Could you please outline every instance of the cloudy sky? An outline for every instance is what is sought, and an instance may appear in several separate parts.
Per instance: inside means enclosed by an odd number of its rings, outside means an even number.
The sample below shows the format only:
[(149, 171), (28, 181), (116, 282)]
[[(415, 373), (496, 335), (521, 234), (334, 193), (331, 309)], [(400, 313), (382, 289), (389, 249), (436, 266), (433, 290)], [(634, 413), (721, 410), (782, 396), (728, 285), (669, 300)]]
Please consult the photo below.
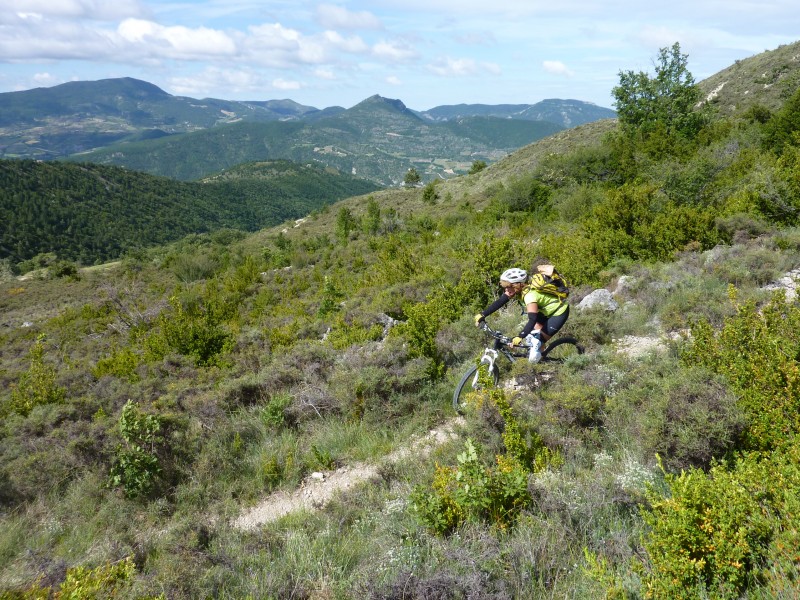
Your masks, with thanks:
[(52, 86), (63, 82), (128, 76), (148, 81), (175, 95), (241, 100), (291, 99), (318, 108), (337, 105), (347, 108), (374, 94), (400, 99), (410, 108), (422, 110), (445, 104), (474, 103), (534, 103), (545, 98), (573, 98), (612, 108), (611, 88), (617, 83), (619, 70), (651, 71), (658, 49), (679, 41), (695, 79), (702, 80), (738, 60), (800, 39), (800, 13), (795, 0), (675, 0), (668, 2), (637, 0), (347, 0), (0, 0), (0, 92)]

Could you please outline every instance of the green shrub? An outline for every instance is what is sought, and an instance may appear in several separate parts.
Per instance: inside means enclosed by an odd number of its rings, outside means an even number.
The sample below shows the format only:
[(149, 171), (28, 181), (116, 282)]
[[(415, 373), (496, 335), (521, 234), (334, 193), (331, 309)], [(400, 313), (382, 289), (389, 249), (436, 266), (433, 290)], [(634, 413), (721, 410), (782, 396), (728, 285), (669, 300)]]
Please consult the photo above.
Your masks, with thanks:
[(649, 493), (650, 508), (643, 511), (644, 520), (650, 529), (643, 542), (648, 556), (644, 581), (648, 596), (660, 598), (692, 599), (702, 597), (725, 599), (740, 598), (746, 590), (757, 588), (776, 560), (782, 561), (782, 567), (797, 576), (800, 558), (787, 552), (787, 544), (796, 544), (800, 485), (800, 448), (795, 442), (786, 452), (745, 454), (731, 466), (715, 465), (707, 474), (697, 469), (675, 475), (666, 474), (668, 490), (666, 498), (652, 489)]
[(222, 326), (220, 311), (223, 307), (211, 301), (193, 301), (184, 305), (178, 297), (174, 296), (169, 299), (172, 310), (161, 314), (157, 321), (157, 328), (145, 339), (145, 356), (148, 361), (160, 360), (171, 350), (179, 354), (192, 357), (198, 366), (207, 366), (218, 364), (222, 356), (232, 348), (234, 339)]
[[(65, 579), (56, 590), (36, 584), (21, 592), (17, 593), (3, 592), (0, 596), (3, 600), (46, 600), (50, 597), (54, 600), (103, 600), (120, 597), (126, 592), (133, 582), (136, 570), (132, 556), (125, 559), (100, 565), (94, 568), (80, 566), (67, 569)], [(162, 595), (157, 597), (138, 597), (138, 600), (153, 600), (164, 599)]]
[(114, 347), (110, 356), (99, 360), (92, 371), (95, 377), (100, 378), (106, 375), (111, 375), (134, 383), (140, 379), (135, 370), (141, 362), (142, 357), (135, 352), (129, 346), (124, 347)]
[(423, 188), (422, 197), (424, 203), (431, 205), (435, 204), (439, 196), (437, 191), (435, 182), (430, 182)]
[(427, 488), (417, 488), (412, 495), (413, 506), (420, 519), (429, 529), (439, 534), (447, 534), (467, 522), (486, 522), (503, 529), (512, 525), (519, 513), (530, 501), (527, 485), (527, 473), (518, 462), (505, 457), (497, 456), (497, 465), (493, 468), (487, 468), (479, 457), (479, 452), (471, 440), (467, 440), (464, 452), (458, 456), (459, 467), (438, 467), (428, 493)]
[(558, 215), (563, 221), (570, 222), (577, 222), (589, 216), (596, 205), (604, 200), (605, 196), (603, 189), (599, 186), (582, 184), (578, 185), (571, 185), (558, 190), (554, 193), (553, 200), (554, 209)]
[(21, 375), (16, 385), (12, 388), (10, 398), (4, 405), (0, 406), (0, 414), (5, 415), (12, 412), (26, 416), (38, 405), (58, 403), (63, 402), (66, 396), (66, 389), (56, 384), (56, 369), (44, 363), (44, 338), (40, 336), (29, 352), (30, 362), (29, 370)]
[[(800, 367), (797, 361), (797, 349), (800, 344), (800, 307), (786, 302), (782, 291), (776, 293), (769, 305), (759, 310), (753, 301), (736, 306), (736, 314), (726, 319), (721, 331), (717, 334), (706, 321), (700, 321), (692, 330), (693, 342), (683, 355), (683, 360), (688, 364), (700, 365), (724, 376), (739, 396), (739, 405), (747, 418), (748, 426), (743, 435), (744, 448), (770, 450), (782, 446), (800, 432)], [(735, 289), (730, 292), (735, 303)]]
[(66, 578), (55, 595), (59, 598), (74, 600), (85, 600), (117, 597), (116, 596), (129, 585), (136, 572), (132, 557), (128, 557), (120, 562), (101, 565), (93, 569), (85, 567), (75, 567), (67, 571)]
[(383, 332), (383, 326), (379, 324), (367, 325), (356, 322), (348, 323), (344, 318), (338, 317), (325, 338), (327, 343), (337, 350), (343, 350), (355, 344), (362, 344), (372, 341), (376, 341), (381, 339)]
[(184, 283), (188, 283), (200, 280), (211, 278), (220, 266), (215, 258), (203, 252), (195, 252), (191, 253), (180, 254), (171, 261), (171, 269), (178, 279)]
[(321, 293), (322, 296), (317, 313), (317, 317), (324, 317), (329, 314), (341, 310), (341, 301), (345, 295), (338, 289), (333, 280), (329, 276), (324, 276), (324, 284)]
[(723, 459), (737, 446), (745, 425), (743, 414), (736, 404), (736, 397), (717, 379), (705, 369), (693, 367), (681, 367), (675, 359), (664, 356), (641, 363), (630, 369), (620, 385), (621, 389), (607, 402), (608, 427), (636, 442), (647, 461), (658, 453), (664, 466), (670, 473), (693, 467), (706, 468), (716, 459)]
[(480, 160), (474, 160), (468, 172), (468, 175), (472, 175), (477, 173), (485, 169), (487, 165), (486, 161)]
[(63, 278), (68, 278), (74, 280), (80, 279), (80, 277), (77, 265), (71, 261), (65, 260), (58, 260), (48, 268), (50, 277), (58, 279)]
[(118, 424), (119, 432), (124, 441), (124, 445), (118, 446), (115, 452), (115, 457), (110, 471), (108, 483), (110, 487), (122, 487), (126, 496), (133, 498), (149, 494), (153, 490), (161, 469), (155, 448), (162, 440), (160, 434), (162, 426), (161, 420), (155, 415), (143, 413), (130, 399), (123, 408)]
[(504, 189), (497, 195), (496, 201), (500, 209), (515, 212), (529, 212), (542, 216), (546, 215), (550, 208), (550, 201), (552, 194), (552, 189), (535, 176), (526, 176), (509, 181)]
[(285, 422), (285, 410), (292, 404), (292, 396), (287, 393), (279, 393), (271, 396), (261, 412), (261, 421), (267, 426), (277, 428), (281, 427)]
[(591, 242), (595, 260), (606, 266), (614, 259), (627, 257), (639, 260), (669, 260), (677, 250), (681, 250), (691, 243), (697, 243), (701, 249), (711, 248), (719, 242), (721, 238), (714, 225), (717, 214), (713, 208), (678, 205), (665, 201), (654, 187), (637, 185), (627, 185), (608, 193), (606, 200), (596, 206), (592, 217), (584, 222), (585, 234)]
[(531, 432), (527, 442), (502, 390), (493, 389), (484, 398), (497, 408), (504, 422), (502, 437), (506, 453), (495, 457), (495, 465), (490, 467), (485, 465), (480, 447), (469, 438), (465, 444), (465, 451), (457, 456), (459, 465), (455, 467), (444, 467), (437, 465), (431, 488), (418, 486), (412, 494), (412, 503), (419, 518), (430, 530), (438, 534), (447, 534), (467, 522), (485, 522), (501, 529), (507, 529), (513, 525), (521, 512), (531, 501), (528, 485), (528, 475), (560, 463), (560, 456), (551, 452), (535, 432)]

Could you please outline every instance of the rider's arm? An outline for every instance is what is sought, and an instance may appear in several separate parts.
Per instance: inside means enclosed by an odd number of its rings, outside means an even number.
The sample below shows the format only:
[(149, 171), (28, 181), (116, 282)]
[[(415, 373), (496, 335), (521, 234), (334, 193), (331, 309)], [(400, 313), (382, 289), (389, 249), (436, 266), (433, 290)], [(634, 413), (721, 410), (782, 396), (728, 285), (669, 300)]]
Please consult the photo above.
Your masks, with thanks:
[(538, 315), (538, 304), (534, 302), (527, 304), (526, 309), (528, 319), (523, 329), (519, 335), (520, 338), (524, 338), (533, 331)]
[(504, 293), (483, 311), (480, 314), (484, 317), (488, 316), (501, 308), (506, 304), (507, 304), (511, 297), (505, 293)]

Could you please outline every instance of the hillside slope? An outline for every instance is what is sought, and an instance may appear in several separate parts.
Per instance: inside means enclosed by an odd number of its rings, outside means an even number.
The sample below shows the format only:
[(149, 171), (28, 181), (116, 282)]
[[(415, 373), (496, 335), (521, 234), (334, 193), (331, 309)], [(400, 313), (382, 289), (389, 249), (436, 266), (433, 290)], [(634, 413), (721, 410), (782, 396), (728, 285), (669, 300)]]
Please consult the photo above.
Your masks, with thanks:
[(750, 106), (761, 105), (771, 110), (777, 109), (800, 87), (800, 40), (756, 55), (738, 62), (698, 83), (704, 93), (705, 100), (718, 109), (722, 115), (740, 114)]
[[(344, 199), (297, 222), (242, 235), (193, 235), (69, 277), (0, 278), (0, 596), (43, 598), (91, 590), (98, 597), (153, 598), (478, 598), (794, 598), (800, 574), (797, 525), (800, 515), (800, 304), (784, 290), (800, 270), (800, 95), (799, 91), (774, 111), (752, 119), (721, 115), (692, 134), (660, 124), (637, 131), (608, 120), (559, 133), (479, 171), (419, 189), (387, 189)], [(498, 360), (499, 386), (481, 378), (457, 419), (452, 403), (454, 388), (493, 340), (475, 326), (474, 316), (502, 294), (498, 277), (510, 266), (532, 269), (543, 260), (556, 265), (570, 282), (569, 318), (557, 335), (575, 335), (587, 351), (558, 363)], [(486, 318), (493, 327), (514, 336), (524, 321), (514, 300)], [(278, 167), (217, 175), (220, 182), (267, 177)], [(439, 433), (429, 451), (416, 444), (430, 432)]]
[(4, 160), (0, 162), (0, 224), (0, 258), (8, 259), (14, 264), (43, 253), (53, 252), (60, 258), (88, 264), (119, 257), (128, 250), (166, 243), (192, 233), (212, 232), (223, 227), (251, 231), (302, 216), (342, 198), (373, 191), (378, 186), (351, 176), (281, 161), (240, 166), (202, 183), (184, 183), (114, 167)]

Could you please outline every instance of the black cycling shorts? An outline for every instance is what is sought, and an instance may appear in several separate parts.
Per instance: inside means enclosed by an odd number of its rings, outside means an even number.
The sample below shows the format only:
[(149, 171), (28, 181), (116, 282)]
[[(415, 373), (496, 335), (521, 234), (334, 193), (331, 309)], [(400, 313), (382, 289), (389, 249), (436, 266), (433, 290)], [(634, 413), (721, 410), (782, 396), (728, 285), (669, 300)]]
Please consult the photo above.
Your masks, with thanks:
[(569, 314), (569, 305), (566, 310), (560, 315), (549, 317), (545, 317), (541, 312), (537, 313), (536, 323), (542, 325), (542, 329), (548, 336), (552, 336), (560, 330), (567, 321)]

